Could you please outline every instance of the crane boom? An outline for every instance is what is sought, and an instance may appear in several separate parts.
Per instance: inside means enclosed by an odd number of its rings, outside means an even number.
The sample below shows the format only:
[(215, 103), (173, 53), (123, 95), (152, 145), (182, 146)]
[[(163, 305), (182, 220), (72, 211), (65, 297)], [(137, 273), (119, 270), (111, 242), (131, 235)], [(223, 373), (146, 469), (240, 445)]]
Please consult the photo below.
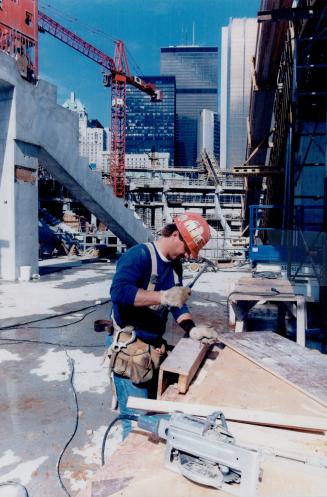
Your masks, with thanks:
[(38, 10), (38, 28), (40, 32), (46, 32), (48, 33), (87, 57), (96, 62), (109, 71), (116, 72), (116, 67), (113, 59), (72, 32), (42, 12)]
[(113, 188), (117, 197), (125, 197), (125, 159), (126, 137), (126, 86), (127, 82), (150, 96), (152, 101), (160, 101), (162, 98), (162, 92), (156, 88), (154, 84), (144, 82), (140, 77), (131, 76), (124, 47), (124, 43), (120, 40), (116, 41), (114, 58), (112, 58), (89, 43), (42, 12), (38, 10), (38, 28), (40, 32), (46, 32), (53, 36), (80, 53), (102, 66), (108, 73), (104, 75), (104, 82), (105, 86), (111, 86), (112, 90), (111, 121), (111, 129), (112, 133), (109, 176), (109, 182)]

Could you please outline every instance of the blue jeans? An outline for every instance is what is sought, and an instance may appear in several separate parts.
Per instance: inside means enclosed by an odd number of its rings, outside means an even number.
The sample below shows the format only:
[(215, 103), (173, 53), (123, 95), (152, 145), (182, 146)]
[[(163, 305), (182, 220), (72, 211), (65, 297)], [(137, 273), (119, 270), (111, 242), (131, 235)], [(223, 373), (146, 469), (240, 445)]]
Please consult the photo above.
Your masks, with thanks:
[[(148, 383), (143, 384), (139, 385), (134, 384), (129, 378), (126, 378), (115, 374), (113, 374), (119, 410), (120, 414), (144, 414), (144, 411), (135, 411), (127, 407), (127, 401), (129, 396), (132, 396), (142, 398), (149, 398)], [(130, 420), (122, 420), (123, 431), (122, 436), (124, 440), (132, 429), (132, 425)], [(110, 346), (112, 342), (112, 335), (106, 335), (105, 343), (106, 349)]]

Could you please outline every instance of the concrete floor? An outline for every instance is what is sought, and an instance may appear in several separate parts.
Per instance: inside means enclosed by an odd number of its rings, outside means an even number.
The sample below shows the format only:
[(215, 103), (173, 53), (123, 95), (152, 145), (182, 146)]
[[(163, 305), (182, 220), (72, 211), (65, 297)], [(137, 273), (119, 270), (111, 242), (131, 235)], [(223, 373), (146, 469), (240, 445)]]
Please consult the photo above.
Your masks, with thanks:
[[(0, 283), (0, 328), (73, 310), (72, 314), (45, 320), (7, 331), (0, 329), (0, 371), (2, 387), (0, 391), (0, 482), (14, 480), (26, 486), (31, 497), (62, 497), (65, 493), (59, 482), (56, 468), (60, 454), (69, 440), (75, 428), (77, 410), (71, 385), (72, 359), (74, 363), (74, 376), (73, 381), (77, 395), (79, 412), (77, 432), (64, 454), (61, 463), (61, 477), (69, 493), (73, 496), (85, 485), (85, 481), (94, 474), (100, 465), (101, 442), (106, 428), (115, 415), (110, 409), (111, 396), (109, 389), (106, 366), (102, 364), (104, 335), (93, 332), (93, 320), (108, 316), (108, 304), (77, 311), (82, 308), (107, 299), (110, 282), (115, 269), (114, 264), (106, 263), (82, 264), (77, 259), (69, 269), (70, 260), (59, 264), (67, 268), (58, 267), (58, 260), (52, 268), (59, 271), (50, 273), (50, 265), (43, 267), (44, 276), (35, 281), (16, 283)], [(203, 273), (194, 288), (191, 309), (203, 311), (208, 323), (219, 306), (205, 299), (213, 297), (220, 304), (220, 313), (226, 313), (226, 298), (231, 282), (241, 274), (236, 272), (226, 273)], [(16, 487), (0, 487), (0, 497), (10, 497), (24, 495)], [(108, 441), (110, 453), (119, 439), (119, 427), (115, 436)], [(178, 338), (173, 333), (174, 326), (169, 326), (167, 339), (175, 344)]]
[[(84, 485), (84, 481), (99, 467), (101, 442), (105, 429), (114, 416), (110, 409), (110, 395), (106, 367), (102, 365), (104, 334), (96, 334), (93, 330), (93, 320), (108, 316), (108, 304), (32, 324), (15, 330), (1, 331), (0, 370), (2, 387), (0, 393), (0, 482), (14, 480), (26, 486), (31, 496), (55, 497), (65, 495), (57, 477), (56, 465), (60, 454), (73, 432), (76, 421), (76, 405), (70, 381), (72, 372), (72, 359), (74, 364), (74, 383), (79, 407), (78, 430), (72, 442), (66, 450), (61, 463), (61, 474), (65, 485), (72, 496)], [(109, 281), (115, 266), (108, 264), (93, 264), (73, 268), (62, 272), (51, 273), (37, 281), (22, 283), (1, 283), (0, 328), (16, 322), (24, 322), (73, 309), (81, 308), (107, 298)], [(0, 487), (0, 497), (23, 495), (13, 487)], [(85, 315), (84, 319), (78, 323), (73, 324)]]

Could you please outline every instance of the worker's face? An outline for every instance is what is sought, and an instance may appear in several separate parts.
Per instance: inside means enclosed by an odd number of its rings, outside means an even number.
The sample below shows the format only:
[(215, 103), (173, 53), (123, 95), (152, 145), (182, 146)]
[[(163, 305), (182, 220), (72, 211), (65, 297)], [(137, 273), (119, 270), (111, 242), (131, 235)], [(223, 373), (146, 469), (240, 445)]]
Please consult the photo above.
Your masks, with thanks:
[(178, 231), (175, 231), (171, 236), (171, 242), (170, 244), (168, 257), (170, 260), (174, 260), (183, 258), (187, 260), (188, 260), (190, 256), (190, 252), (186, 244), (183, 240)]

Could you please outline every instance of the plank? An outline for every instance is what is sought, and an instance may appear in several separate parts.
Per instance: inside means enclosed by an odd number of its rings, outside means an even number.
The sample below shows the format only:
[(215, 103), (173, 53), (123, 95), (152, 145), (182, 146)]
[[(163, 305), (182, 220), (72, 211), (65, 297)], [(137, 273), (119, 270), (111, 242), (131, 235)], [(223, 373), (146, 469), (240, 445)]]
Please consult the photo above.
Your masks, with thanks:
[(246, 285), (246, 286), (254, 284), (254, 285), (267, 287), (267, 289), (275, 288), (279, 290), (281, 287), (285, 292), (287, 288), (289, 291), (293, 291), (293, 287), (291, 283), (288, 279), (283, 279), (261, 278), (256, 278), (244, 276), (238, 279), (235, 283), (237, 285)]
[(299, 345), (304, 346), (305, 346), (305, 339), (306, 341), (305, 333), (307, 326), (307, 310), (305, 298), (304, 296), (301, 296), (301, 298), (298, 298), (297, 304), (296, 319), (297, 317), (296, 324), (296, 341)]
[(256, 303), (278, 302), (297, 302), (304, 298), (309, 302), (311, 302), (314, 300), (310, 297), (305, 297), (302, 295), (298, 295), (274, 294), (269, 294), (264, 291), (258, 288), (252, 289), (247, 287), (247, 294), (242, 293), (236, 289), (230, 296), (229, 301), (233, 302), (242, 301), (259, 301)]
[(217, 406), (213, 405), (197, 404), (140, 398), (134, 397), (128, 397), (127, 407), (138, 410), (144, 410), (149, 412), (170, 413), (178, 411), (187, 414), (199, 416), (207, 416), (216, 411), (222, 411), (227, 420), (232, 421), (265, 426), (279, 427), (314, 432), (323, 432), (327, 431), (327, 417), (307, 416), (292, 415), (280, 412), (279, 413), (262, 410), (242, 409), (221, 405)]
[(185, 394), (191, 382), (208, 350), (208, 345), (203, 345), (199, 342), (186, 338), (182, 338), (177, 344), (173, 350), (161, 365), (159, 371), (159, 375), (157, 397), (160, 398), (167, 385), (167, 373), (178, 374), (178, 386), (179, 392)]
[(319, 353), (300, 346), (291, 341), (272, 332), (252, 332), (236, 335), (233, 333), (228, 332), (219, 334), (219, 340), (230, 348), (269, 372), (302, 392), (307, 396), (313, 399), (323, 406), (327, 407), (327, 357)]

